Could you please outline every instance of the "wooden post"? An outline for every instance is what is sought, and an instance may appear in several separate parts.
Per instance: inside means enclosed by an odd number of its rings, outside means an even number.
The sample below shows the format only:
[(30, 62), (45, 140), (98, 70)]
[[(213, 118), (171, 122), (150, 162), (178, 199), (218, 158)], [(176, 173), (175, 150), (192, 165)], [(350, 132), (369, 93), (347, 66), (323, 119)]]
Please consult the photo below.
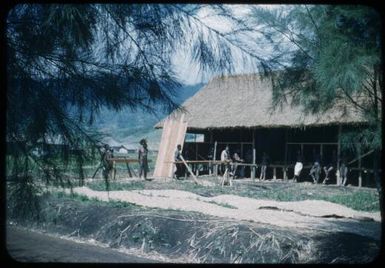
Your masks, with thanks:
[(192, 176), (194, 180), (195, 183), (198, 184), (199, 184), (199, 183), (196, 177), (188, 165), (185, 161), (182, 155), (180, 155), (180, 157), (184, 164), (187, 169)]
[[(213, 160), (216, 161), (216, 155), (217, 145), (217, 141), (215, 141), (214, 146), (214, 151)], [(218, 176), (218, 165), (216, 164), (214, 164), (214, 175), (217, 176)]]
[(195, 141), (195, 160), (198, 160), (198, 144), (196, 143), (196, 139)]
[(126, 166), (128, 171), (129, 176), (132, 178), (131, 170), (130, 170), (128, 162), (126, 162)]
[(341, 180), (339, 172), (340, 165), (341, 147), (340, 141), (341, 131), (341, 125), (339, 125), (338, 128), (338, 137), (337, 154), (337, 162), (336, 179), (336, 184), (339, 186), (341, 184)]
[(114, 160), (113, 162), (113, 175), (114, 173), (113, 177), (114, 181), (116, 178), (116, 164)]
[(361, 147), (359, 143), (357, 147), (358, 151), (358, 158), (359, 156), (358, 161), (359, 175), (358, 180), (358, 187), (362, 187), (362, 177), (361, 162)]
[(303, 157), (304, 153), (304, 144), (303, 143), (299, 144), (301, 145), (301, 154)]
[(288, 151), (288, 128), (286, 128), (285, 131), (285, 157), (284, 161), (283, 176), (285, 178), (283, 178), (286, 182), (287, 178), (286, 169), (287, 165)]
[[(256, 170), (255, 166), (254, 166), (253, 166), (251, 171), (251, 175), (254, 182), (255, 180), (256, 174)], [(254, 147), (253, 150), (253, 160), (252, 160), (254, 165), (256, 164), (256, 151)]]
[[(252, 153), (253, 151), (253, 157), (252, 161), (254, 162), (251, 162), (255, 165), (256, 163), (256, 151), (255, 146), (256, 148), (255, 133), (255, 129), (253, 129), (252, 132), (252, 144), (253, 148)], [(251, 172), (251, 177), (254, 183), (256, 175), (256, 169), (254, 165), (253, 167), (252, 165)]]
[(274, 167), (273, 170), (273, 180), (276, 180), (276, 167)]

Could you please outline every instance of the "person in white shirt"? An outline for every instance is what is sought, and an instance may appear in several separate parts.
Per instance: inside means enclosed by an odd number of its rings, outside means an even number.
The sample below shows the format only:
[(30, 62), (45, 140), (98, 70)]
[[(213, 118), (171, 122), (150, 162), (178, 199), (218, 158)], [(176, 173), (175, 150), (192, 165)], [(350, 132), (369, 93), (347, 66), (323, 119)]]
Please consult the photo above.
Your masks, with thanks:
[(221, 167), (222, 175), (224, 175), (226, 168), (230, 171), (230, 165), (231, 159), (230, 155), (229, 146), (226, 146), (224, 150), (221, 153), (221, 161), (223, 162), (227, 162), (226, 164), (222, 164)]

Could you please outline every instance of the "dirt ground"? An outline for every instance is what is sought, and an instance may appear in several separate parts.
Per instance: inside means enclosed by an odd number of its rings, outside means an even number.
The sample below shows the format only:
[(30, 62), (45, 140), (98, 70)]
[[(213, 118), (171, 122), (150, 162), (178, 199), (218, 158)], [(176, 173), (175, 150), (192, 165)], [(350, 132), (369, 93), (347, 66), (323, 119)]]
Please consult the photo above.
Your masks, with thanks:
[[(283, 202), (254, 199), (232, 195), (203, 196), (180, 190), (148, 190), (114, 191), (107, 193), (100, 191), (93, 191), (86, 187), (72, 189), (76, 193), (101, 200), (84, 202), (67, 197), (58, 199), (50, 195), (42, 196), (43, 215), (40, 222), (28, 223), (28, 227), (47, 232), (63, 237), (81, 239), (91, 244), (98, 243), (120, 250), (132, 250), (144, 258), (151, 256), (160, 262), (203, 263), (367, 263), (372, 261), (378, 256), (381, 241), (381, 225), (379, 213), (355, 211), (343, 206), (324, 201), (314, 201)], [(124, 200), (126, 205), (113, 207), (111, 203)]]

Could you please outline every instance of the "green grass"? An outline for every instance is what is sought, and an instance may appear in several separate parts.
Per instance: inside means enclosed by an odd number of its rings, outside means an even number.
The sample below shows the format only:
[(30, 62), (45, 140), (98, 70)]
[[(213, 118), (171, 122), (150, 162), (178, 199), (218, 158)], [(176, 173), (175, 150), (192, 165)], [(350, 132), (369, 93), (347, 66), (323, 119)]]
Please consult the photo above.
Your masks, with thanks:
[[(361, 188), (353, 187), (342, 187), (306, 184), (302, 183), (294, 183), (272, 182), (256, 183), (247, 185), (235, 184), (231, 187), (222, 187), (218, 185), (212, 186), (208, 186), (196, 185), (189, 180), (183, 181), (173, 181), (166, 183), (162, 183), (154, 181), (111, 182), (110, 186), (110, 190), (141, 190), (145, 189), (152, 190), (172, 189), (186, 191), (205, 196), (210, 196), (225, 195), (229, 194), (258, 199), (263, 199), (281, 201), (321, 200), (328, 201), (346, 206), (356, 210), (367, 211), (380, 211), (379, 201), (379, 197), (376, 189)], [(105, 187), (104, 182), (94, 182), (87, 185), (94, 190), (104, 191)]]
[(55, 192), (49, 193), (51, 195), (56, 198), (64, 200), (70, 200), (79, 201), (83, 203), (84, 204), (101, 205), (105, 205), (107, 204), (112, 207), (123, 208), (121, 207), (128, 208), (136, 208), (141, 210), (142, 206), (127, 202), (110, 200), (108, 203), (104, 201), (102, 201), (96, 198), (90, 198), (84, 195), (78, 194), (76, 193), (68, 194), (64, 192), (60, 191), (59, 192)]

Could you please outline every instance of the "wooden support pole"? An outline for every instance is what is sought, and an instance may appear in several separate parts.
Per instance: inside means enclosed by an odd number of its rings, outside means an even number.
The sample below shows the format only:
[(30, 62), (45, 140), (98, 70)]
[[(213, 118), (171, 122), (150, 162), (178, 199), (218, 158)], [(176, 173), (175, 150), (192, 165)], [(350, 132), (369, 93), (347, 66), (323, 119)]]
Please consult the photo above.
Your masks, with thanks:
[(180, 157), (184, 164), (187, 169), (193, 178), (195, 183), (198, 184), (199, 184), (199, 183), (196, 177), (186, 162), (182, 155), (180, 155)]
[(286, 168), (287, 166), (288, 150), (288, 128), (285, 128), (285, 154), (284, 165), (285, 167), (283, 169), (283, 179), (286, 180), (287, 180)]
[(274, 167), (273, 170), (273, 180), (276, 180), (276, 167)]
[[(212, 146), (211, 148), (213, 141), (213, 133), (211, 129), (209, 131), (209, 151), (210, 149), (209, 153), (211, 152)], [(212, 163), (209, 163), (209, 176), (211, 176), (213, 172), (213, 169), (214, 167)], [(214, 160), (215, 156), (213, 154), (212, 159), (213, 160)]]
[(132, 178), (131, 170), (130, 170), (128, 162), (126, 162), (126, 166), (128, 171), (129, 176)]
[(195, 141), (195, 160), (198, 160), (198, 144), (196, 143), (196, 139)]
[(114, 160), (113, 162), (113, 175), (114, 173), (113, 177), (114, 181), (116, 178), (116, 164)]
[[(217, 141), (215, 141), (214, 146), (214, 151), (213, 160), (216, 161), (217, 144)], [(214, 164), (214, 175), (217, 176), (218, 176), (218, 165), (216, 164)]]
[[(255, 130), (254, 128), (252, 131), (252, 144), (253, 148), (252, 151), (253, 155), (252, 162), (255, 166), (256, 163), (256, 151), (255, 146), (256, 148), (255, 133), (256, 135)], [(255, 180), (256, 174), (256, 169), (254, 165), (251, 169), (251, 177), (254, 183)]]
[(341, 134), (341, 125), (339, 125), (338, 128), (338, 137), (337, 154), (337, 162), (336, 179), (336, 183), (338, 186), (341, 185), (341, 177), (339, 173), (341, 156), (341, 142), (340, 138)]
[(362, 187), (362, 177), (361, 162), (361, 147), (359, 143), (357, 147), (358, 151), (358, 158), (359, 156), (358, 163), (359, 172), (358, 183), (358, 187)]
[[(253, 180), (254, 182), (255, 180), (256, 174), (256, 170), (255, 165), (254, 167), (253, 165), (251, 172), (251, 176)], [(253, 160), (252, 160), (254, 165), (256, 164), (256, 151), (254, 147), (253, 150)]]

